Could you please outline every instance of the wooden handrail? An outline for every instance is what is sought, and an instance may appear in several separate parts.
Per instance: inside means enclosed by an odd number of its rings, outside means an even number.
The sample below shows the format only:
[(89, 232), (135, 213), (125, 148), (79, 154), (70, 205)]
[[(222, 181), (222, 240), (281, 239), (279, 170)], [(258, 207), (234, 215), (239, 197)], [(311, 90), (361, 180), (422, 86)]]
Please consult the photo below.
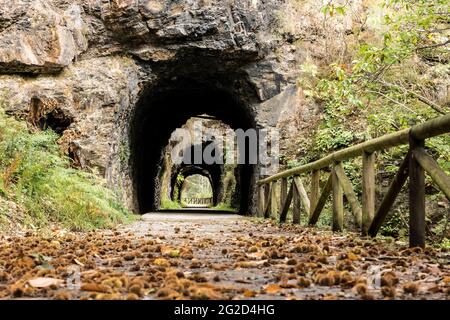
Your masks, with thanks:
[[(331, 193), (333, 202), (333, 231), (341, 231), (343, 227), (344, 206), (343, 199), (347, 198), (354, 215), (356, 224), (360, 227), (363, 235), (375, 236), (385, 220), (405, 182), (409, 177), (409, 208), (410, 212), (409, 227), (410, 246), (425, 246), (425, 171), (443, 192), (450, 201), (450, 178), (426, 152), (424, 148), (426, 139), (450, 132), (450, 113), (403, 130), (363, 142), (358, 144), (335, 152), (321, 159), (296, 168), (287, 170), (258, 181), (259, 189), (259, 214), (266, 218), (280, 212), (280, 222), (285, 222), (291, 203), (293, 203), (293, 223), (300, 223), (300, 211), (302, 206), (308, 217), (309, 225), (315, 225)], [(409, 144), (409, 150), (380, 205), (376, 211), (375, 190), (375, 152), (404, 144)], [(343, 170), (342, 161), (362, 156), (362, 205), (358, 202), (358, 198), (350, 181)], [(319, 198), (320, 169), (329, 168), (330, 174)], [(310, 197), (304, 188), (300, 175), (312, 171)], [(281, 188), (280, 197), (277, 196), (276, 185), (281, 179)], [(292, 178), (289, 190), (288, 178)], [(281, 212), (276, 208), (281, 204)]]
[(358, 144), (335, 152), (319, 160), (294, 168), (287, 170), (258, 181), (258, 184), (264, 184), (288, 177), (327, 167), (334, 162), (344, 161), (359, 156), (364, 152), (371, 153), (401, 145), (408, 144), (410, 134), (417, 139), (424, 139), (443, 134), (450, 131), (450, 114), (427, 121), (421, 124), (416, 125), (410, 128), (369, 140)]
[(209, 198), (183, 198), (182, 201), (187, 204), (192, 205), (209, 205), (213, 203), (213, 198), (211, 197), (207, 197)]

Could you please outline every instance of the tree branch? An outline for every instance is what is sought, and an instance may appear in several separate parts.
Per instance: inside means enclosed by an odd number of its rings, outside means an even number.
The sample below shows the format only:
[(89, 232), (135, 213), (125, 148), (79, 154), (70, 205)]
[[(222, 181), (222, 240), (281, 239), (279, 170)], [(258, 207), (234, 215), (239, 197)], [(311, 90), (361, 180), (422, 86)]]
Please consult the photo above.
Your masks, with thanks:
[(409, 94), (414, 95), (417, 99), (426, 104), (432, 108), (437, 112), (443, 115), (447, 114), (446, 113), (444, 109), (440, 106), (421, 95), (413, 91), (396, 84), (389, 83), (381, 80), (378, 80), (379, 83), (385, 86), (398, 88)]
[(368, 92), (374, 93), (379, 95), (383, 97), (396, 104), (397, 104), (412, 113), (417, 114), (416, 112), (407, 106), (403, 103), (392, 98), (378, 91), (370, 90), (365, 90)]
[(415, 51), (420, 50), (434, 48), (447, 45), (448, 44), (450, 44), (450, 39), (442, 43), (439, 43), (431, 45), (426, 46), (418, 47), (414, 50), (417, 50)]

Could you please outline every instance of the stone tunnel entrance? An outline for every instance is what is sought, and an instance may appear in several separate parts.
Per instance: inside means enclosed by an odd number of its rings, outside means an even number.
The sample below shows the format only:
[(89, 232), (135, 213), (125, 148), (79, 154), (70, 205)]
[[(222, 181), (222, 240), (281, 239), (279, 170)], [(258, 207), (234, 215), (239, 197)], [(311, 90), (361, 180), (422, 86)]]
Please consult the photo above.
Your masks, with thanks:
[[(131, 155), (131, 164), (136, 205), (136, 212), (143, 213), (152, 212), (160, 209), (164, 194), (169, 194), (173, 200), (180, 196), (179, 191), (175, 194), (177, 186), (177, 179), (182, 175), (187, 176), (195, 174), (201, 174), (210, 180), (213, 191), (213, 202), (216, 206), (224, 197), (224, 186), (228, 186), (232, 182), (224, 180), (223, 165), (201, 163), (193, 165), (183, 165), (174, 166), (167, 174), (166, 148), (173, 133), (177, 128), (181, 128), (188, 120), (194, 117), (205, 116), (219, 120), (234, 130), (240, 129), (245, 130), (256, 127), (255, 121), (250, 108), (240, 101), (228, 91), (208, 84), (202, 84), (189, 80), (171, 80), (155, 89), (149, 90), (140, 99), (132, 119), (130, 131)], [(234, 187), (236, 191), (232, 201), (234, 209), (241, 214), (247, 214), (252, 205), (253, 199), (256, 168), (257, 164), (250, 164), (247, 160), (245, 164), (237, 164), (233, 173), (236, 178)], [(163, 182), (167, 180), (169, 174), (169, 187)]]
[(188, 164), (188, 165), (175, 166), (174, 170), (171, 172), (170, 187), (170, 191), (169, 191), (171, 200), (175, 201), (182, 204), (182, 198), (183, 192), (188, 185), (186, 182), (191, 176), (200, 176), (207, 179), (211, 188), (211, 199), (212, 197), (211, 205), (217, 205), (219, 200), (222, 189), (222, 175), (223, 169), (221, 165), (208, 165), (210, 166)]
[(216, 204), (214, 200), (214, 194), (218, 195), (217, 194), (212, 185), (212, 180), (210, 176), (204, 172), (200, 173), (195, 174), (191, 173), (185, 178), (181, 181), (180, 186), (178, 192), (178, 200), (184, 208), (209, 208)]

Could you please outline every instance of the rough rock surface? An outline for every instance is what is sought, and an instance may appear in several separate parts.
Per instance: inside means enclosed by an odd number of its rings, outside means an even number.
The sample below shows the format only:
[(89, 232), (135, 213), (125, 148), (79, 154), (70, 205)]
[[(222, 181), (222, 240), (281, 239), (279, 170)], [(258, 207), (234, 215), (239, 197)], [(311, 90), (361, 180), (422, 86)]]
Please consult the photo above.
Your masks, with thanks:
[[(208, 84), (229, 92), (239, 100), (244, 102), (248, 112), (254, 115), (256, 126), (275, 126), (283, 126), (282, 121), (273, 120), (283, 107), (275, 103), (269, 104), (275, 113), (269, 115), (259, 104), (272, 98), (294, 83), (298, 75), (298, 63), (306, 54), (291, 43), (313, 32), (308, 29), (308, 20), (299, 19), (304, 13), (292, 11), (292, 2), (288, 0), (188, 0), (180, 1), (158, 0), (12, 0), (0, 0), (0, 103), (8, 113), (28, 119), (31, 125), (52, 128), (61, 135), (61, 146), (79, 167), (94, 170), (107, 177), (111, 185), (115, 187), (130, 208), (135, 208), (132, 172), (129, 159), (129, 142), (130, 123), (136, 108), (143, 95), (164, 85), (169, 87), (174, 79), (181, 78)], [(306, 103), (298, 98), (296, 104), (283, 112), (295, 112)]]
[(69, 4), (63, 9), (58, 8), (48, 1), (37, 0), (33, 1), (19, 0), (0, 0), (0, 72), (5, 73), (50, 73), (59, 71), (70, 64), (77, 56), (88, 48), (85, 25), (81, 16), (81, 8), (76, 4)]

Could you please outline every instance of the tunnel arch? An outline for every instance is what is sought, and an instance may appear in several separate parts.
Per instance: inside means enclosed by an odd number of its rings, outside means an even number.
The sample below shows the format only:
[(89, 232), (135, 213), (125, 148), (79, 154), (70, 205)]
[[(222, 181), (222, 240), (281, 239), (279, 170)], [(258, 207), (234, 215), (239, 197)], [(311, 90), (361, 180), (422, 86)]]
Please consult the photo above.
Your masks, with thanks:
[[(199, 175), (205, 177), (209, 182), (212, 191), (213, 201), (212, 205), (214, 206), (217, 205), (218, 191), (215, 187), (213, 183), (213, 179), (209, 173), (208, 170), (202, 169), (201, 170), (195, 171), (186, 171), (182, 174), (184, 178), (182, 182), (177, 184), (177, 186), (175, 186), (174, 191), (173, 200), (178, 202), (179, 203), (183, 203), (182, 201), (183, 191), (185, 190), (186, 184), (186, 183), (189, 179), (191, 177)], [(176, 188), (178, 188), (178, 192), (177, 189), (175, 189)], [(176, 195), (176, 200), (175, 198)]]
[(183, 176), (184, 180), (191, 176), (196, 175), (201, 175), (208, 178), (213, 191), (214, 204), (218, 203), (217, 202), (217, 193), (219, 192), (217, 182), (217, 177), (214, 177), (208, 169), (201, 166), (193, 165), (183, 165), (173, 173), (171, 181), (171, 196), (172, 200), (179, 201), (181, 200), (181, 193), (178, 188), (181, 188), (184, 181), (180, 185), (178, 181), (178, 177), (179, 175)]
[[(164, 156), (163, 151), (168, 142), (173, 131), (183, 125), (190, 118), (203, 114), (207, 114), (221, 121), (234, 129), (245, 129), (256, 128), (255, 118), (249, 105), (245, 104), (229, 91), (209, 83), (201, 83), (191, 79), (176, 79), (163, 82), (144, 91), (135, 109), (131, 122), (129, 139), (130, 143), (132, 176), (135, 199), (135, 211), (142, 213), (151, 212), (159, 209), (163, 160)], [(236, 202), (239, 212), (244, 214), (248, 213), (252, 200), (254, 188), (254, 181), (256, 165), (244, 164), (239, 166), (239, 194)]]
[(185, 178), (195, 174), (207, 176), (213, 189), (213, 202), (215, 206), (222, 200), (223, 184), (222, 178), (224, 173), (224, 165), (215, 163), (211, 164), (201, 163), (203, 164), (194, 164), (194, 156), (196, 149), (202, 152), (207, 147), (215, 142), (212, 141), (204, 141), (200, 144), (193, 144), (186, 146), (183, 150), (183, 158), (186, 162), (179, 164), (173, 164), (171, 170), (171, 180), (170, 184), (171, 190), (171, 199), (174, 201), (178, 201), (181, 199), (175, 197), (178, 176), (181, 175)]

